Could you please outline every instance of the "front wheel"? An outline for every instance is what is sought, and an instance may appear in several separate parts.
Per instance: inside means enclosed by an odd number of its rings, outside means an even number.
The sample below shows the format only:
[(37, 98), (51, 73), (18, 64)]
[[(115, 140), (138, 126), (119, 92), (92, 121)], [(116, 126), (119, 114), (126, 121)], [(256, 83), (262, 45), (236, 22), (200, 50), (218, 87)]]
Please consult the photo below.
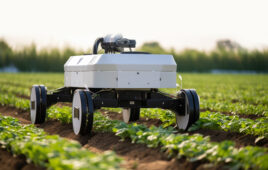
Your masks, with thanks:
[(93, 105), (93, 101), (91, 95), (88, 91), (76, 90), (73, 97), (72, 108), (72, 120), (73, 130), (76, 135), (80, 134), (81, 135), (89, 134), (91, 132), (93, 124), (93, 114), (94, 110)]
[(179, 92), (177, 97), (182, 99), (183, 102), (184, 100), (184, 106), (185, 106), (184, 110), (184, 114), (180, 114), (176, 113), (176, 122), (178, 129), (182, 130), (186, 130), (199, 119), (199, 98), (195, 90), (191, 89), (192, 90), (186, 89), (184, 89)]

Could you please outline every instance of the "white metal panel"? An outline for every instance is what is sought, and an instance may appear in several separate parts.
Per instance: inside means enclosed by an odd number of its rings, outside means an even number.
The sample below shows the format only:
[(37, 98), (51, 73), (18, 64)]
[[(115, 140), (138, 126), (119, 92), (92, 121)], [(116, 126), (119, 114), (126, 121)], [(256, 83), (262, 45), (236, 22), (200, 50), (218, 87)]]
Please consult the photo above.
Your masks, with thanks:
[(160, 88), (176, 88), (176, 72), (161, 72), (160, 75), (161, 82), (160, 83)]
[(64, 75), (65, 79), (65, 83), (64, 81), (66, 87), (85, 87), (84, 84), (85, 84), (81, 73), (79, 72), (65, 72)]
[(160, 72), (140, 72), (123, 71), (119, 71), (118, 74), (118, 88), (160, 88)]
[(176, 67), (177, 67), (172, 55), (147, 54), (100, 54), (98, 55), (89, 55), (77, 56), (73, 56), (68, 60), (64, 66), (64, 71), (162, 71), (167, 72), (172, 71), (176, 71)]
[(68, 87), (80, 87), (99, 88), (117, 88), (117, 72), (113, 72), (105, 71), (107, 72), (94, 71), (91, 71), (87, 72), (66, 72), (64, 73), (65, 81), (65, 86)]
[(88, 85), (88, 87), (103, 88), (110, 88), (112, 87), (117, 88), (117, 72), (113, 71), (92, 71), (88, 72), (82, 72), (83, 76), (84, 83)]
[(177, 67), (172, 55), (144, 54), (101, 54), (97, 55), (93, 55), (73, 56), (69, 58), (64, 67), (65, 71), (65, 87), (78, 87), (101, 88), (141, 89), (156, 88), (176, 88), (176, 67)]
[(103, 72), (97, 71), (90, 71), (88, 72), (65, 72), (64, 76), (65, 80), (65, 87), (74, 87), (105, 88), (127, 88), (125, 89), (134, 88), (176, 88), (176, 72), (139, 72), (139, 74), (136, 72), (111, 72), (107, 71)]

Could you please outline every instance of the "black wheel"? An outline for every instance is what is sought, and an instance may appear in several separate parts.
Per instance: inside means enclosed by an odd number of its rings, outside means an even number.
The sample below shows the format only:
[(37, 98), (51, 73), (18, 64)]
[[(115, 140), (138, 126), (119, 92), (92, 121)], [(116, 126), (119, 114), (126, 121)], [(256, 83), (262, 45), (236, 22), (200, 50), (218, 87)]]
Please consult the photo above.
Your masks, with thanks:
[(84, 135), (91, 132), (93, 121), (93, 102), (91, 96), (89, 92), (85, 92), (81, 90), (76, 90), (73, 97), (72, 108), (72, 120), (73, 130), (76, 135), (81, 134), (79, 135)]
[(83, 92), (85, 93), (87, 100), (87, 115), (86, 122), (87, 120), (86, 124), (85, 133), (90, 133), (92, 129), (93, 125), (94, 109), (94, 107), (92, 97), (90, 93), (91, 92), (85, 91)]
[(42, 123), (44, 123), (46, 118), (47, 101), (47, 94), (46, 87), (44, 85), (40, 85), (39, 88), (40, 88), (40, 92), (41, 96), (39, 97), (41, 97), (40, 104), (40, 118), (39, 122)]
[(198, 119), (199, 121), (200, 115), (200, 106), (199, 102), (200, 104), (199, 99), (200, 101), (199, 97), (194, 89), (190, 89), (190, 91), (192, 95), (194, 103), (194, 109), (195, 107), (194, 111), (195, 109), (194, 116), (195, 114), (194, 119), (194, 124)]
[(181, 114), (176, 113), (176, 122), (178, 129), (182, 130), (186, 130), (194, 123), (195, 117), (195, 110), (193, 98), (191, 93), (190, 90), (186, 89), (184, 89), (180, 91), (178, 95), (178, 98), (182, 98), (185, 102), (185, 111), (184, 115), (179, 115)]
[(44, 123), (46, 116), (46, 107), (47, 103), (46, 96), (46, 90), (45, 86), (43, 86), (33, 85), (31, 90), (30, 101), (30, 113), (31, 121), (33, 124), (37, 124)]
[(140, 108), (124, 108), (123, 111), (123, 119), (125, 123), (127, 123), (131, 121), (135, 121), (139, 120), (140, 114)]

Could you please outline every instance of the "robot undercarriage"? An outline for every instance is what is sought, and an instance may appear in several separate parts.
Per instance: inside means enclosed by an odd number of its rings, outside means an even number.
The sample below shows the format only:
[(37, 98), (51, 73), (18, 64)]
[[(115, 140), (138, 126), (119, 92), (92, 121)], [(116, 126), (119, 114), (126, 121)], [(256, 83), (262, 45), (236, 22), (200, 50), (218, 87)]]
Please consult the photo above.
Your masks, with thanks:
[(176, 96), (161, 92), (157, 89), (130, 90), (122, 89), (92, 89), (69, 87), (64, 87), (51, 92), (48, 94), (45, 86), (41, 85), (33, 85), (31, 92), (31, 117), (32, 123), (37, 124), (44, 123), (46, 118), (46, 109), (59, 102), (67, 102), (72, 103), (72, 121), (74, 133), (83, 135), (91, 132), (94, 122), (93, 124), (94, 111), (103, 107), (119, 108), (123, 108), (123, 119), (126, 123), (139, 120), (140, 114), (140, 108), (158, 108), (171, 110), (176, 116), (176, 122), (178, 129), (186, 130), (199, 119), (199, 97), (194, 89), (181, 89)]

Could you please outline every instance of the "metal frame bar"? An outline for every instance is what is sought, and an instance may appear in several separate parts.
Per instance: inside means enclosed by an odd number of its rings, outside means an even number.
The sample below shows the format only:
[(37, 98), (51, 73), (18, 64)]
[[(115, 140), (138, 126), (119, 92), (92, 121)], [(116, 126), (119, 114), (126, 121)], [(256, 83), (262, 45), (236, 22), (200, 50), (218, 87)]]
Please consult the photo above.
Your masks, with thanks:
[[(102, 107), (110, 107), (133, 108), (157, 108), (168, 109), (180, 115), (185, 115), (185, 99), (182, 97), (176, 97), (166, 93), (161, 92), (156, 89), (152, 89), (147, 91), (123, 90), (110, 89), (106, 90), (102, 89), (89, 89), (91, 93), (93, 98), (94, 108), (99, 109)], [(74, 91), (79, 88), (72, 88), (64, 87), (54, 91), (47, 95), (47, 106), (49, 107), (54, 104), (58, 102), (72, 102)]]

